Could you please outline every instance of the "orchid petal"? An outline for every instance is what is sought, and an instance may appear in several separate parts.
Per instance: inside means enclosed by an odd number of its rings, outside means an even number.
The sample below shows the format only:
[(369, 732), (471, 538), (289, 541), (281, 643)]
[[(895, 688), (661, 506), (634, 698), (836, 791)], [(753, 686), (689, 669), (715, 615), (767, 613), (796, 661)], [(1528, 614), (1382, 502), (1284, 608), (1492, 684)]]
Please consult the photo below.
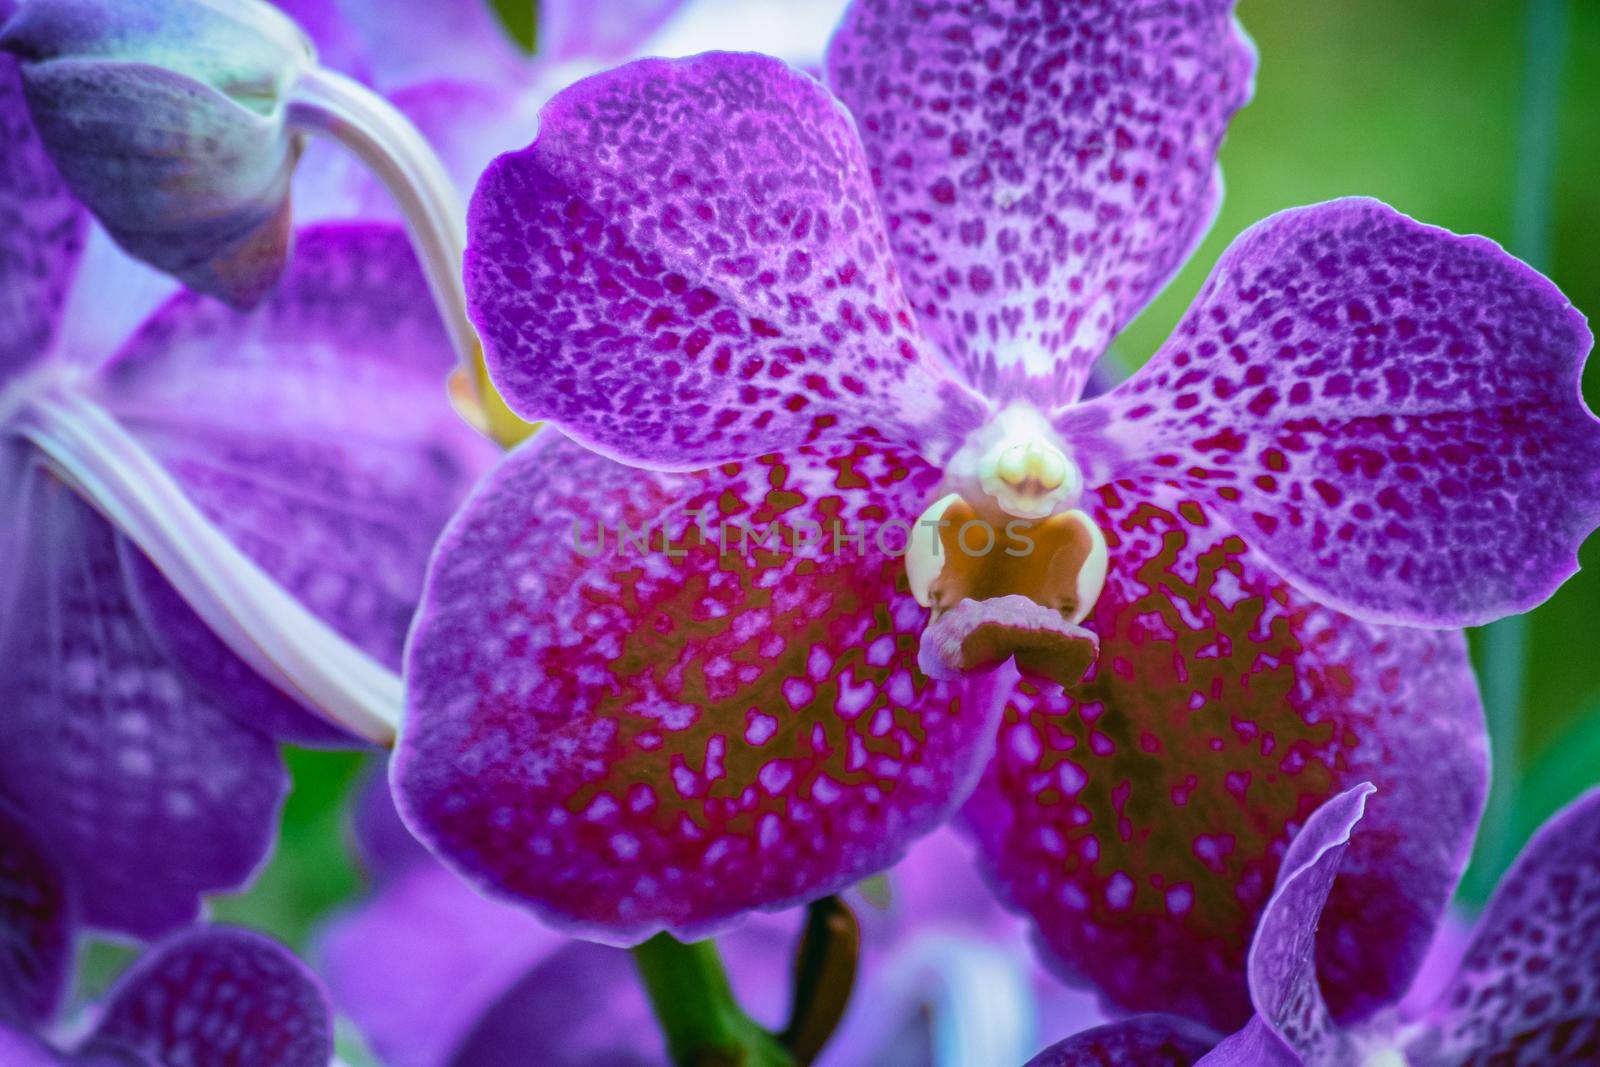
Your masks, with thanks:
[(67, 885), (45, 848), (18, 812), (0, 802), (0, 1030), (7, 1023), (38, 1027), (53, 1018), (72, 965), (74, 908)]
[(432, 542), (472, 481), (491, 461), (492, 449), (453, 414), (443, 386), (454, 360), (420, 272), (399, 227), (331, 223), (302, 231), (294, 260), (278, 288), (257, 311), (243, 315), (191, 294), (179, 295), (152, 318), (100, 374), (94, 395), (157, 458), (212, 522), (302, 603), (379, 661), (396, 668)]
[(603, 4), (591, 0), (543, 0), (539, 8), (539, 57), (542, 61), (557, 62), (576, 60), (616, 61), (635, 53), (639, 45), (672, 16), (683, 4), (683, 0), (607, 0)]
[(1432, 1027), (1408, 1053), (1418, 1063), (1517, 1063), (1559, 1065), (1594, 1063), (1600, 1056), (1600, 791), (1592, 790), (1554, 816), (1537, 832), (1504, 878), (1486, 909), (1454, 980), (1443, 990), (1426, 1018)]
[(1156, 1014), (1143, 1014), (1099, 1026), (1072, 1036), (1046, 1049), (1029, 1061), (1026, 1067), (1186, 1067), (1197, 1062), (1218, 1040), (1217, 1035), (1203, 1026), (1181, 1017)]
[(983, 419), (984, 406), (927, 355), (898, 282), (859, 140), (849, 116), (815, 81), (772, 58), (713, 52), (686, 60), (643, 60), (578, 82), (545, 105), (538, 139), (527, 150), (500, 157), (484, 174), (470, 208), (466, 279), (473, 319), (483, 334), (488, 372), (514, 412), (528, 420), (549, 419), (586, 445), (636, 465), (683, 471), (785, 450), (828, 436), (882, 437), (940, 461)]
[(38, 139), (24, 101), (14, 59), (0, 53), (0, 422), (7, 406), (5, 388), (13, 377), (40, 361), (49, 352), (69, 285), (83, 248), (84, 214), (71, 196)]
[(248, 1064), (252, 1067), (326, 1067), (333, 1053), (332, 1014), (320, 984), (313, 974), (285, 948), (267, 937), (242, 929), (212, 927), (183, 932), (154, 947), (118, 981), (83, 1052), (90, 1054), (134, 1053), (158, 1064)]
[(1302, 1060), (1277, 1032), (1259, 1016), (1254, 1016), (1244, 1028), (1228, 1036), (1197, 1062), (1197, 1067), (1304, 1067)]
[(8, 480), (4, 498), (25, 528), (7, 532), (0, 618), (0, 690), (8, 701), (0, 720), (0, 799), (12, 804), (50, 847), (76, 887), (85, 924), (143, 936), (155, 936), (195, 918), (201, 893), (235, 888), (247, 880), (267, 853), (287, 780), (273, 742), (229, 716), (213, 699), (196, 692), (151, 636), (128, 586), (133, 548), (59, 483), (31, 467)]
[(1060, 413), (1056, 424), (1101, 479), (1132, 477), (1173, 481), (1205, 496), (1283, 576), (1325, 604), (1370, 621), (1449, 627), (1481, 623), (1537, 605), (1577, 568), (1576, 548), (1600, 518), (1600, 423), (1582, 404), (1578, 377), (1593, 340), (1582, 317), (1550, 282), (1482, 237), (1463, 237), (1415, 222), (1375, 200), (1347, 199), (1279, 214), (1248, 231), (1230, 247), (1173, 338), (1136, 377), (1102, 400)]
[(0, 1021), (0, 1061), (11, 1067), (62, 1067), (67, 1062), (61, 1056), (28, 1033)]
[(1222, 195), (1216, 155), (1229, 119), (1251, 96), (1255, 53), (1231, 15), (1233, 0), (1140, 5), (1115, 0), (1042, 6), (1010, 0), (982, 5), (856, 0), (833, 40), (828, 59), (828, 82), (857, 116), (910, 301), (970, 382), (991, 397), (1070, 402), (1080, 394), (1090, 369), (1109, 344), (1182, 266), (1213, 221)]
[[(998, 695), (992, 685), (932, 683), (914, 669), (924, 611), (905, 590), (904, 568), (879, 528), (896, 515), (914, 515), (938, 476), (907, 453), (841, 443), (691, 475), (665, 475), (625, 468), (547, 433), (519, 449), (481, 485), (441, 540), (407, 652), (407, 719), (392, 768), (400, 809), (419, 836), (478, 885), (528, 904), (547, 921), (596, 940), (633, 944), (660, 930), (703, 937), (749, 909), (772, 909), (823, 895), (892, 864), (911, 841), (941, 822), (969, 788), (991, 742)], [(597, 528), (614, 537), (620, 525), (645, 533), (649, 543), (597, 544)]]
[(1257, 1012), (1307, 1065), (1346, 1063), (1352, 1054), (1319, 989), (1316, 960), (1318, 926), (1355, 827), (1361, 819), (1368, 796), (1376, 790), (1367, 782), (1332, 797), (1313, 813), (1290, 844), (1279, 871), (1276, 888), (1262, 912), (1247, 961), (1251, 998)]
[(1463, 868), (1486, 790), (1486, 740), (1481, 710), (1461, 635), (1365, 625), (1309, 602), (1268, 572), (1229, 526), (1191, 501), (1122, 483), (1099, 491), (1091, 514), (1107, 536), (1111, 565), (1103, 594), (1085, 624), (1100, 636), (1100, 657), (1088, 681), (1064, 691), (1024, 683), (1003, 716), (996, 755), (966, 811), (1001, 897), (1033, 918), (1051, 963), (1070, 981), (1093, 984), (1120, 1009), (1171, 1011), (1231, 1031), (1249, 1019), (1245, 952), (1289, 837), (1323, 799), (1365, 780), (1379, 784), (1364, 833), (1353, 843), (1325, 917), (1320, 948), (1326, 995), (1338, 1016), (1363, 1015), (1400, 997), (1424, 952), (1435, 921)]
[[(423, 857), (385, 882), (371, 901), (333, 925), (322, 940), (319, 955), (334, 1003), (355, 1022), (373, 1048), (390, 1067), (441, 1067), (453, 1063), (496, 1062), (463, 1060), (455, 1053), (478, 1023), (522, 976), (556, 955), (571, 942), (511, 906), (482, 897), (441, 866)], [(524, 1062), (550, 1063), (530, 1049), (521, 1057)]]

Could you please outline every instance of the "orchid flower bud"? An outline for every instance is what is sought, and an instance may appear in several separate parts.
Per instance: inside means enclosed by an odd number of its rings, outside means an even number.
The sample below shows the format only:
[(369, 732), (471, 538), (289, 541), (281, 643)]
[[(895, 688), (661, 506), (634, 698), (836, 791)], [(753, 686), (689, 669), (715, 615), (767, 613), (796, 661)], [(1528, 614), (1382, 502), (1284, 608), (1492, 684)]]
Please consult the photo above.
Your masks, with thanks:
[(0, 47), (17, 56), (27, 102), (36, 127), (72, 192), (92, 211), (126, 252), (178, 277), (190, 287), (244, 308), (255, 304), (279, 276), (290, 245), (289, 182), (301, 141), (287, 121), (289, 90), (315, 60), (310, 43), (293, 23), (262, 0), (155, 0), (137, 5), (111, 0), (28, 0), (0, 32)]

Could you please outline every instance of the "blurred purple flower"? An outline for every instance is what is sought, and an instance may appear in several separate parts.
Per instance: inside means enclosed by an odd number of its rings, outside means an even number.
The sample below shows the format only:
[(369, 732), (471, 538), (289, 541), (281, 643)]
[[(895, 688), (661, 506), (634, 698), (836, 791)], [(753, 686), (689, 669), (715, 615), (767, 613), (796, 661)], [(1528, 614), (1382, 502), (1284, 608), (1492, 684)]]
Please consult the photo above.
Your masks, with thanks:
[[(415, 846), (398, 822), (381, 781), (364, 792), (358, 811), (358, 841), (375, 882), (372, 899), (330, 925), (322, 939), (321, 965), (338, 1008), (353, 1020), (385, 1062), (396, 1067), (441, 1067), (512, 1061), (579, 1065), (663, 1062), (665, 1049), (627, 952), (566, 938), (512, 907), (481, 897)], [(1064, 991), (1030, 965), (1019, 921), (999, 911), (972, 872), (967, 851), (948, 833), (926, 838), (888, 877), (888, 904), (854, 901), (864, 931), (861, 973), (843, 1024), (817, 1063), (837, 1067), (1018, 1062), (1039, 1046), (1035, 1034), (1075, 1029), (1096, 1019), (1091, 997)], [(724, 947), (738, 1000), (762, 1024), (781, 1029), (787, 1004), (796, 915), (757, 918), (728, 937)]]
[[(1268, 218), (1235, 242), (1171, 340), (1135, 378), (1100, 398), (1076, 402), (1093, 360), (1189, 256), (1218, 206), (1216, 152), (1229, 118), (1250, 94), (1254, 57), (1225, 0), (1156, 5), (898, 5), (860, 0), (831, 42), (826, 89), (782, 63), (749, 54), (641, 61), (576, 84), (545, 107), (537, 141), (488, 168), (471, 207), (467, 281), (491, 376), (517, 415), (558, 425), (513, 453), (475, 492), (441, 540), (407, 656), (407, 719), (393, 768), (401, 810), (424, 840), (473, 882), (587, 938), (631, 944), (661, 929), (696, 938), (882, 870), (961, 803), (1001, 899), (1032, 916), (1052, 966), (1126, 1010), (1174, 1010), (1227, 1029), (1250, 1015), (1244, 968), (1250, 936), (1292, 833), (1325, 799), (1368, 779), (1383, 790), (1324, 926), (1333, 1010), (1355, 1020), (1404, 986), (1463, 867), (1485, 789), (1483, 720), (1462, 638), (1448, 629), (1534, 603), (1564, 577), (1594, 519), (1600, 436), (1576, 389), (1589, 332), (1554, 286), (1486, 241), (1423, 226), (1372, 200), (1342, 200)], [(928, 534), (917, 518), (1022, 522), (1046, 546), (1033, 563), (961, 563), (957, 528)]]
[[(337, 673), (392, 680), (433, 537), (491, 451), (449, 411), (442, 389), (451, 356), (411, 253), (398, 229), (362, 224), (309, 229), (280, 287), (252, 314), (235, 313), (193, 294), (174, 296), (112, 354), (58, 344), (61, 316), (82, 249), (83, 214), (41, 148), (9, 57), (0, 57), (0, 209), (19, 224), (0, 235), (0, 575), (0, 685), (10, 702), (0, 721), (0, 798), (19, 807), (78, 879), (86, 924), (152, 937), (193, 919), (199, 893), (239, 886), (266, 856), (286, 780), (273, 742), (348, 745), (357, 739), (300, 706), (318, 702), (311, 683)], [(275, 633), (251, 628), (249, 596), (267, 585), (287, 612)], [(317, 639), (311, 627), (323, 627), (334, 669), (295, 669)], [(77, 299), (84, 315), (121, 299), (116, 287)], [(198, 531), (210, 537), (211, 556), (186, 537)]]
[(332, 1055), (332, 1013), (320, 983), (300, 961), (273, 940), (240, 928), (198, 927), (174, 935), (149, 949), (119, 980), (102, 1002), (91, 1007), (86, 1027), (57, 1025), (56, 1013), (72, 960), (75, 939), (76, 892), (67, 872), (55, 865), (45, 844), (16, 813), (0, 803), (0, 1062), (10, 1067), (64, 1067), (93, 1064), (194, 1065), (246, 1064), (250, 1067), (325, 1067)]
[(1315, 813), (1289, 848), (1272, 899), (1263, 913), (1249, 956), (1250, 993), (1257, 1013), (1247, 1026), (1206, 1053), (1207, 1040), (1190, 1030), (1168, 1059), (1118, 1058), (1107, 1050), (1150, 1047), (1155, 1039), (1185, 1026), (1184, 1020), (1148, 1015), (1065, 1040), (1036, 1058), (1030, 1067), (1081, 1067), (1162, 1062), (1227, 1067), (1338, 1067), (1345, 1064), (1388, 1065), (1518, 1064), (1569, 1067), (1600, 1062), (1600, 789), (1584, 795), (1545, 823), (1507, 872), (1454, 967), (1425, 970), (1403, 1001), (1397, 992), (1380, 1010), (1356, 1025), (1340, 1025), (1322, 996), (1322, 951), (1315, 932), (1349, 849), (1368, 831), (1361, 820), (1371, 785), (1342, 792)]

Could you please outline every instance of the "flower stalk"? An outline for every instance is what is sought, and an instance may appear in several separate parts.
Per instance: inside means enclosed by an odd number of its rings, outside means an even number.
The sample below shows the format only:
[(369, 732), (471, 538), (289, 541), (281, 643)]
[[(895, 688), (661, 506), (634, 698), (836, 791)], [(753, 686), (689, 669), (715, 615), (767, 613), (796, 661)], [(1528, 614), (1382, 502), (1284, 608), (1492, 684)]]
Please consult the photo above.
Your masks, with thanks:
[(665, 1036), (672, 1061), (680, 1067), (792, 1067), (795, 1061), (776, 1038), (753, 1020), (737, 1005), (718, 951), (713, 940), (684, 943), (663, 932), (633, 948), (633, 958)]
[(461, 379), (472, 387), (473, 396), (481, 400), (480, 377), (481, 352), (477, 335), (469, 319), (461, 273), (466, 240), (465, 209), (444, 166), (417, 128), (387, 100), (354, 80), (319, 66), (303, 73), (291, 91), (287, 118), (292, 129), (336, 140), (356, 155), (382, 182), (396, 200), (462, 370)]
[(141, 549), (215, 633), (249, 665), (309, 709), (374, 744), (393, 745), (402, 705), (402, 680), (317, 617), (240, 550), (197, 507), (160, 463), (102, 407), (66, 386), (36, 398), (21, 417), (22, 432), (40, 448), (54, 472)]

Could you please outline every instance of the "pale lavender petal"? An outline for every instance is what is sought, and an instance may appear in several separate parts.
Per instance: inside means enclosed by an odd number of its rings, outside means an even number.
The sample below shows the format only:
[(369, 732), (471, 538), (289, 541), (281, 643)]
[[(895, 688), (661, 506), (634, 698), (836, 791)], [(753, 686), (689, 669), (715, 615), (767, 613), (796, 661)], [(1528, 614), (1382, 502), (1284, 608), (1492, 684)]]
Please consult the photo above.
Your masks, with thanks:
[(526, 75), (527, 60), (502, 29), (489, 3), (484, 0), (340, 0), (340, 9), (366, 47), (371, 76), (378, 87), (386, 91), (440, 78), (470, 78), (507, 85)]
[(8, 515), (26, 516), (25, 536), (6, 542), (7, 560), (25, 561), (5, 574), (0, 617), (0, 689), (10, 700), (0, 723), (0, 798), (14, 806), (50, 848), (77, 889), (84, 923), (148, 938), (194, 919), (201, 893), (233, 889), (245, 882), (267, 855), (287, 780), (274, 744), (264, 735), (241, 724), (213, 700), (195, 691), (149, 632), (128, 586), (133, 549), (61, 484), (30, 468), (4, 487)]
[(1290, 844), (1279, 871), (1277, 885), (1257, 924), (1247, 964), (1251, 997), (1257, 1013), (1308, 1064), (1334, 1064), (1353, 1055), (1323, 999), (1318, 982), (1316, 958), (1318, 929), (1326, 902), (1340, 872), (1340, 864), (1369, 797), (1376, 789), (1368, 782), (1330, 798), (1314, 812)]
[(11, 379), (45, 358), (56, 333), (60, 312), (83, 246), (84, 213), (71, 196), (39, 140), (26, 107), (14, 59), (0, 53), (0, 412), (6, 405), (5, 390)]
[(191, 294), (179, 295), (148, 322), (96, 381), (98, 399), (151, 450), (210, 519), (262, 568), (340, 632), (383, 662), (396, 667), (432, 543), (473, 480), (492, 460), (492, 449), (451, 411), (444, 388), (453, 355), (403, 231), (379, 224), (323, 225), (302, 231), (294, 259), (278, 288), (258, 310), (241, 314)]
[(1058, 1042), (1028, 1061), (1027, 1067), (1191, 1067), (1218, 1041), (1217, 1035), (1205, 1027), (1178, 1016), (1146, 1014), (1095, 1027)]
[[(71, 970), (74, 935), (74, 907), (69, 888), (49, 853), (19, 812), (0, 801), (0, 1030), (8, 1022), (30, 1027), (43, 1025), (52, 1018)], [(14, 1063), (12, 1059), (0, 1058), (0, 1063)]]
[(500, 157), (486, 172), (471, 203), (466, 279), (473, 318), (483, 335), (489, 372), (514, 411), (529, 420), (546, 419), (605, 454), (658, 469), (692, 469), (784, 450), (827, 436), (882, 437), (942, 460), (983, 417), (983, 404), (928, 355), (898, 281), (861, 145), (849, 116), (815, 81), (772, 58), (713, 52), (686, 60), (643, 60), (585, 80), (557, 95), (543, 111), (539, 137), (527, 150)]
[(1228, 1031), (1243, 1025), (1252, 1013), (1245, 976), (1248, 944), (1289, 840), (1320, 802), (1365, 780), (1379, 784), (1362, 833), (1351, 845), (1319, 936), (1319, 966), (1327, 998), (1340, 1018), (1363, 1016), (1400, 998), (1466, 860), (1487, 786), (1483, 714), (1460, 634), (1366, 625), (1316, 605), (1272, 575), (1231, 527), (1190, 499), (1120, 484), (1096, 492), (1091, 512), (1108, 539), (1110, 565), (1105, 590), (1085, 625), (1099, 634), (1100, 656), (1089, 679), (1066, 690), (1024, 682), (1003, 716), (995, 757), (966, 811), (997, 889), (1008, 903), (1031, 916), (1048, 960), (1070, 982), (1093, 985), (1116, 1008), (1184, 1014)]
[(1584, 407), (1578, 381), (1593, 340), (1583, 318), (1550, 282), (1482, 237), (1463, 237), (1418, 223), (1374, 200), (1348, 199), (1282, 213), (1250, 229), (1231, 246), (1174, 336), (1138, 375), (1104, 399), (1061, 413), (1057, 422), (1097, 481), (1123, 477), (1177, 481), (1225, 514), (1280, 573), (1320, 601), (1369, 620), (1444, 627), (1485, 622), (1541, 603), (1577, 566), (1576, 549), (1600, 519), (1600, 422)]
[[(904, 563), (875, 534), (891, 517), (914, 516), (938, 475), (913, 455), (861, 445), (805, 450), (687, 476), (626, 469), (547, 432), (527, 443), (480, 487), (442, 539), (408, 649), (406, 719), (393, 766), (400, 810), (414, 831), (476, 884), (526, 903), (546, 920), (599, 940), (632, 944), (661, 929), (697, 937), (753, 908), (771, 909), (825, 894), (894, 863), (909, 843), (941, 822), (970, 786), (991, 742), (998, 690), (988, 682), (932, 683), (915, 670), (916, 640), (926, 613), (905, 590)], [(619, 544), (619, 523), (635, 532)]]
[(556, 62), (577, 60), (615, 61), (634, 54), (640, 44), (678, 10), (684, 0), (541, 0), (538, 12), (538, 52), (541, 60)]
[(1251, 95), (1255, 53), (1232, 17), (1233, 0), (1137, 4), (1120, 0), (1041, 4), (1009, 0), (977, 6), (950, 0), (912, 4), (885, 0), (856, 0), (830, 44), (828, 83), (851, 108), (860, 126), (908, 294), (922, 318), (969, 380), (990, 396), (1029, 399), (1044, 406), (1076, 399), (1095, 360), (1188, 258), (1216, 215), (1222, 193), (1216, 155), (1229, 119)]
[(1431, 1029), (1407, 1053), (1419, 1064), (1510, 1063), (1559, 1067), (1600, 1062), (1600, 790), (1592, 790), (1551, 818), (1535, 835), (1498, 887), (1480, 922), (1460, 968), (1427, 1017)]
[(322, 939), (318, 955), (334, 1004), (357, 1025), (373, 1048), (392, 1067), (444, 1067), (479, 1022), (521, 977), (558, 953), (569, 940), (539, 924), (517, 908), (479, 896), (452, 873), (430, 860), (412, 865), (385, 882), (372, 900), (333, 924)]
[(711, 50), (752, 51), (781, 58), (800, 69), (820, 77), (824, 55), (830, 36), (840, 21), (848, 0), (686, 0), (669, 20), (643, 47), (648, 55), (685, 56)]
[(243, 929), (212, 927), (183, 932), (151, 949), (114, 987), (84, 1051), (94, 1055), (128, 1051), (163, 1065), (262, 1067), (326, 1067), (333, 1053), (332, 1014), (320, 984), (307, 967), (276, 941)]
[(10, 1067), (63, 1067), (65, 1059), (24, 1030), (14, 1028), (0, 1020), (0, 1062)]

